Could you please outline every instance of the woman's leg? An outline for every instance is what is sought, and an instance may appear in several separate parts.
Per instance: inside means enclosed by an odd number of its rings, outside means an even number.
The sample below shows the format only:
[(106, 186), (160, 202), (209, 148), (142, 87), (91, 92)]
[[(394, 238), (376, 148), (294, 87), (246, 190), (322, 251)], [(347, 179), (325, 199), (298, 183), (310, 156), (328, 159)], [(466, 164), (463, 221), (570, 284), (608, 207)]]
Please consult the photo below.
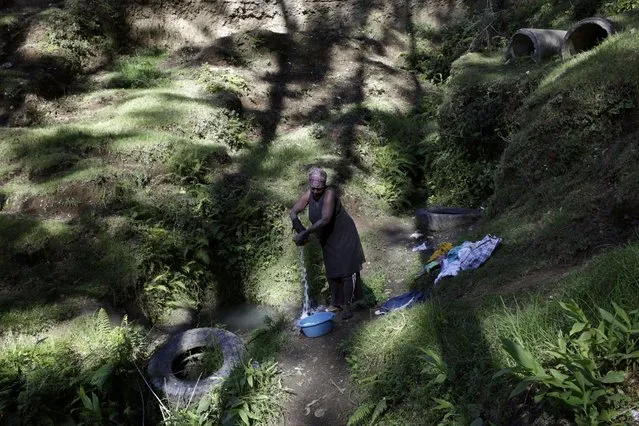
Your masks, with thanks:
[(330, 305), (327, 309), (327, 311), (334, 312), (341, 310), (342, 299), (341, 295), (342, 297), (341, 291), (342, 283), (340, 279), (332, 278), (327, 278), (328, 283), (329, 285), (329, 289), (331, 293), (331, 298)]
[(345, 308), (344, 306), (345, 311), (342, 317), (343, 319), (347, 319), (352, 317), (352, 304), (355, 300), (355, 291), (357, 286), (358, 280), (358, 273), (354, 273), (350, 276), (342, 278), (343, 297)]

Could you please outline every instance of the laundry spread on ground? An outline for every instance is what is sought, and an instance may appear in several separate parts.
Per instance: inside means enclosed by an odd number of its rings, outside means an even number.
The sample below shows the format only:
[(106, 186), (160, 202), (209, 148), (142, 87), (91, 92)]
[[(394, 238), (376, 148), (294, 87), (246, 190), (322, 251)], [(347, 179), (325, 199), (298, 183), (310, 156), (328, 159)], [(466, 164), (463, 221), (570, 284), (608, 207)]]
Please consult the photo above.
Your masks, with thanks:
[(449, 242), (444, 242), (439, 244), (438, 248), (430, 257), (427, 262), (430, 262), (436, 260), (441, 256), (447, 254), (454, 246)]
[(455, 276), (461, 271), (475, 269), (482, 265), (492, 254), (496, 247), (502, 242), (502, 238), (490, 235), (486, 235), (482, 240), (475, 242), (465, 242), (461, 245), (450, 249), (441, 263), (442, 268), (439, 274), (435, 280), (436, 285), (443, 277), (450, 276)]
[(425, 296), (423, 292), (417, 290), (413, 290), (413, 291), (394, 297), (386, 301), (379, 309), (375, 311), (375, 315), (383, 315), (391, 311), (405, 309), (410, 307), (424, 300)]
[(413, 252), (420, 251), (425, 251), (433, 249), (433, 247), (430, 243), (426, 242), (423, 242), (423, 243), (413, 248), (412, 249)]
[(435, 260), (430, 262), (425, 265), (424, 266), (422, 270), (417, 274), (417, 278), (421, 276), (425, 273), (429, 273), (430, 271), (435, 269), (441, 266), (439, 261)]

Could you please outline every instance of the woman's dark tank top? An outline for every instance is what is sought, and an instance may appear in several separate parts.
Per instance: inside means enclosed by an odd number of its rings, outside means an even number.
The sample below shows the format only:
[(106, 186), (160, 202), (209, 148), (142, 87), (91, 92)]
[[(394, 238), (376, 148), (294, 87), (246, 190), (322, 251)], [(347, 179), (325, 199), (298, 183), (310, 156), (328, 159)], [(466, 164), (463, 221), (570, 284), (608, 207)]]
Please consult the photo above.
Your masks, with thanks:
[[(327, 278), (333, 278), (346, 277), (360, 271), (365, 259), (360, 239), (354, 222), (342, 205), (339, 197), (335, 196), (335, 208), (330, 222), (317, 232), (322, 247)], [(321, 218), (324, 200), (328, 191), (335, 191), (329, 187), (317, 202), (311, 195), (309, 202), (309, 218), (312, 224), (316, 222)]]

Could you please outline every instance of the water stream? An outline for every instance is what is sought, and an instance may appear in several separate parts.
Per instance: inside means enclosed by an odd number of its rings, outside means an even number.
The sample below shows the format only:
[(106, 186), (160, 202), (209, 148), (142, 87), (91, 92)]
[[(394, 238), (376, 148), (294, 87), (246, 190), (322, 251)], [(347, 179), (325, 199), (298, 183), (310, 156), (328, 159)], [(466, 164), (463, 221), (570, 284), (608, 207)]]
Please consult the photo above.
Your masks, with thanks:
[(299, 319), (303, 319), (307, 317), (312, 314), (310, 303), (307, 272), (304, 255), (304, 248), (300, 246), (299, 251), (300, 271), (301, 279), (304, 289), (304, 299), (302, 311)]

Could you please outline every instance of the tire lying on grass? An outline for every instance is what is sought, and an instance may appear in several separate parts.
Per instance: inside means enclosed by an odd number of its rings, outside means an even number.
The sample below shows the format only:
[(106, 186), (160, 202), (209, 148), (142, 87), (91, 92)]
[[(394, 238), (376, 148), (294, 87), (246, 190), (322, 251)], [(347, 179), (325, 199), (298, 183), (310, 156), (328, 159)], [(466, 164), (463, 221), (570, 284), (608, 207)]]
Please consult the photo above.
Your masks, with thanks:
[[(229, 331), (213, 328), (198, 328), (185, 331), (172, 336), (154, 355), (151, 359), (147, 369), (151, 383), (156, 389), (162, 391), (169, 399), (177, 401), (187, 399), (200, 397), (216, 386), (222, 384), (225, 378), (229, 376), (235, 366), (242, 361), (245, 354), (245, 347), (239, 337)], [(207, 377), (202, 377), (198, 380), (182, 380), (176, 376), (173, 367), (175, 360), (183, 354), (194, 349), (216, 347), (221, 350), (223, 357), (223, 363), (220, 369)]]

